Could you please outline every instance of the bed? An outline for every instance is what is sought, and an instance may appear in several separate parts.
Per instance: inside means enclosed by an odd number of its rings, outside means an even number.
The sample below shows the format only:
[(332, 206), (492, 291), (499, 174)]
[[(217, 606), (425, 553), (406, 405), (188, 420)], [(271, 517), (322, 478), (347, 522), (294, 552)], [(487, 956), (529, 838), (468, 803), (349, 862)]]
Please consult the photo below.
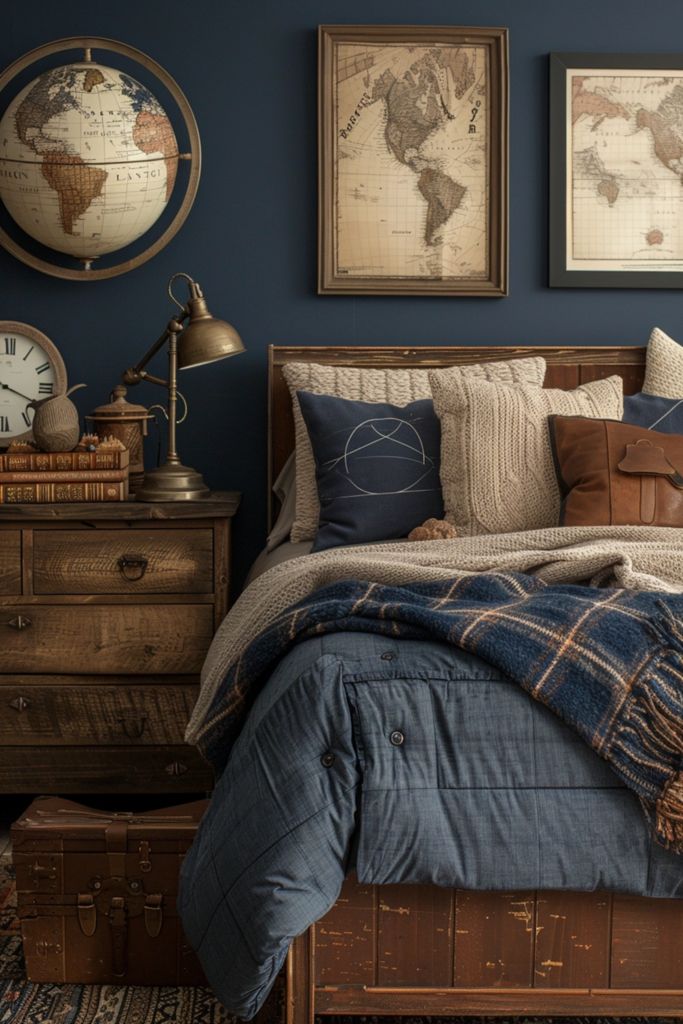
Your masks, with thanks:
[[(361, 886), (349, 878), (334, 909), (293, 944), (287, 963), (287, 1024), (309, 1024), (314, 1014), (415, 1015), (519, 1015), (578, 1016), (601, 1015), (683, 1017), (683, 901), (642, 899), (605, 893), (529, 892), (497, 893), (450, 891), (431, 886)], [(291, 402), (281, 370), (285, 362), (306, 360), (367, 367), (443, 366), (521, 355), (543, 355), (548, 363), (546, 386), (568, 388), (615, 373), (623, 376), (626, 393), (640, 389), (646, 351), (629, 347), (428, 347), (412, 348), (378, 347), (278, 346), (269, 349), (268, 402), (269, 478), (274, 480), (294, 447)]]
[[(433, 886), (362, 886), (349, 877), (335, 908), (293, 944), (287, 962), (286, 1012), (288, 1024), (307, 1024), (315, 1014), (414, 1015), (606, 1015), (683, 1016), (683, 900), (652, 900), (601, 893), (533, 892), (492, 893), (446, 890)], [(369, 348), (288, 346), (269, 349), (269, 480), (274, 480), (294, 446), (291, 404), (281, 367), (288, 361), (307, 361), (374, 367), (437, 366), (529, 355), (542, 355), (548, 363), (546, 386), (568, 388), (616, 373), (622, 375), (626, 394), (640, 389), (646, 351), (639, 347), (469, 347)], [(271, 521), (277, 510), (270, 504)]]

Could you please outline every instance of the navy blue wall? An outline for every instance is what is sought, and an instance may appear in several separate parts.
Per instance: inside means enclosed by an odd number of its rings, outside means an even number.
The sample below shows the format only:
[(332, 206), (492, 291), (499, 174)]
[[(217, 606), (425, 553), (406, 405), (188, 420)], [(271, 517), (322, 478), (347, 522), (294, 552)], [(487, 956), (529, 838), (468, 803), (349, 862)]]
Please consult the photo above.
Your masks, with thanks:
[[(66, 357), (72, 382), (88, 382), (79, 404), (84, 412), (105, 399), (121, 368), (133, 362), (162, 328), (170, 310), (164, 286), (171, 272), (182, 268), (201, 280), (214, 312), (236, 324), (248, 348), (244, 356), (186, 374), (182, 383), (193, 407), (190, 421), (180, 429), (180, 449), (185, 461), (202, 469), (213, 488), (238, 488), (245, 493), (236, 531), (236, 555), (240, 573), (262, 544), (265, 528), (265, 408), (266, 348), (269, 343), (458, 343), (644, 343), (653, 324), (682, 337), (683, 304), (677, 291), (548, 290), (547, 285), (547, 54), (551, 51), (671, 52), (683, 38), (683, 4), (674, 0), (590, 0), (344, 0), (163, 0), (119, 0), (108, 4), (82, 0), (4, 4), (0, 67), (41, 43), (64, 36), (93, 34), (118, 38), (149, 53), (175, 76), (195, 110), (204, 143), (204, 170), (197, 201), (184, 228), (158, 257), (131, 273), (104, 283), (71, 283), (40, 275), (0, 250), (0, 318), (30, 321), (55, 340)], [(511, 285), (508, 299), (321, 297), (316, 296), (316, 25), (335, 22), (503, 25), (511, 30)], [(150, 404), (162, 394), (148, 385), (130, 397)]]

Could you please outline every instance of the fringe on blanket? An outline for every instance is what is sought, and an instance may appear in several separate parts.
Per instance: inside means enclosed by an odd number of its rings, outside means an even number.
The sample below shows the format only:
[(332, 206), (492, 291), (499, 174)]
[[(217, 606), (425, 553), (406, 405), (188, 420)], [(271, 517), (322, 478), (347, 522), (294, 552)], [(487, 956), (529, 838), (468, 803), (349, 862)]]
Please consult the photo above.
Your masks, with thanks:
[(650, 626), (660, 642), (659, 649), (643, 673), (628, 702), (623, 722), (612, 749), (623, 754), (634, 768), (653, 768), (653, 763), (664, 772), (668, 766), (668, 776), (659, 787), (659, 795), (653, 798), (641, 794), (641, 801), (650, 820), (657, 842), (678, 854), (683, 854), (683, 627), (663, 602), (657, 602), (662, 617)]
[(670, 781), (664, 793), (656, 803), (655, 828), (657, 838), (661, 844), (679, 854), (683, 853), (683, 772), (678, 772)]

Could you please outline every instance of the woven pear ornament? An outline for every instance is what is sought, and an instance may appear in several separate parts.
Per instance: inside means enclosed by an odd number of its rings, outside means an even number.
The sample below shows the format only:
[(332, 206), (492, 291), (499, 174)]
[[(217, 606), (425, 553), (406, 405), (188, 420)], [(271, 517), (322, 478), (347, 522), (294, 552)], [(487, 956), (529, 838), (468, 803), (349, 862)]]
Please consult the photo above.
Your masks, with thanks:
[(71, 451), (79, 441), (80, 431), (78, 410), (68, 396), (86, 384), (80, 384), (72, 387), (65, 393), (29, 403), (35, 412), (32, 428), (35, 441), (41, 450), (46, 452)]

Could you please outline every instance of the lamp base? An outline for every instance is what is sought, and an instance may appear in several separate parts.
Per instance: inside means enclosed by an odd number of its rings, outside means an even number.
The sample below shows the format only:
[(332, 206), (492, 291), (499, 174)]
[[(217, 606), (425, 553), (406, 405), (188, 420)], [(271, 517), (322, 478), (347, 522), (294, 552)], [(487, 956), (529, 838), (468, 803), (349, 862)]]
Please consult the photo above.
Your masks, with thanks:
[(136, 501), (154, 502), (199, 500), (208, 498), (211, 492), (204, 482), (200, 473), (195, 470), (180, 464), (168, 463), (146, 473), (135, 493)]

